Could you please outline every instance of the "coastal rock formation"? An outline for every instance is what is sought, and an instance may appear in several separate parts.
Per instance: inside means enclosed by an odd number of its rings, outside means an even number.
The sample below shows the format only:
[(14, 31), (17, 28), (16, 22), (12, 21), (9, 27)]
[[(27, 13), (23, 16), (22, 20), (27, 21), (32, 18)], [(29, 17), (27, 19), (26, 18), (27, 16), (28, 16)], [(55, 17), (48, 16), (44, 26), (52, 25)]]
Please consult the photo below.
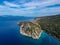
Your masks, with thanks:
[(21, 34), (26, 36), (31, 37), (34, 39), (39, 39), (39, 37), (40, 37), (42, 32), (43, 32), (41, 29), (40, 25), (38, 23), (30, 22), (21, 22), (19, 23), (20, 27), (20, 32)]
[[(40, 17), (36, 17), (34, 21), (30, 22), (21, 22), (19, 23), (20, 29), (20, 33), (26, 36), (31, 37), (35, 39), (38, 39), (41, 35), (41, 34), (43, 31), (50, 35), (55, 37), (60, 40), (60, 14), (58, 15), (48, 16)], [(41, 31), (41, 29), (42, 29), (42, 30)]]

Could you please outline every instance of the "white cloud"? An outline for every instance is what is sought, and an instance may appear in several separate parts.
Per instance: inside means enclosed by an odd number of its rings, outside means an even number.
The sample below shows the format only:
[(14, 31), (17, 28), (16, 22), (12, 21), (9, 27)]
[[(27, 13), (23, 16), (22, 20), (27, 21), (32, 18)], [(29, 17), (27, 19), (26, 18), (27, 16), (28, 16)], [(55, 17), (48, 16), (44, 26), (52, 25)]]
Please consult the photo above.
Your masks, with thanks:
[(0, 8), (4, 8), (6, 6), (0, 5)]
[[(47, 15), (48, 16), (49, 15), (60, 14), (60, 7), (55, 7), (51, 8), (46, 8), (38, 10), (33, 10), (32, 13), (31, 13), (27, 15), (34, 16), (43, 16)], [(29, 11), (26, 13), (30, 12), (32, 11)]]
[[(21, 15), (25, 16), (29, 14), (30, 14), (34, 13), (31, 11), (31, 13), (28, 9), (28, 11), (25, 11), (25, 9), (17, 9), (4, 6), (3, 8), (0, 8), (0, 15), (15, 15), (13, 16), (17, 15), (16, 16), (18, 15), (23, 16)], [(2, 4), (2, 6), (3, 6), (3, 5)]]
[(19, 7), (21, 5), (14, 4), (7, 1), (4, 1), (4, 3), (6, 6), (13, 7)]
[[(6, 6), (9, 6), (9, 7), (19, 7), (20, 8), (22, 6), (25, 7), (24, 9), (30, 9), (31, 8), (31, 9), (36, 9), (37, 7), (42, 8), (50, 5), (60, 4), (60, 1), (59, 0), (46, 0), (46, 1), (43, 1), (41, 2), (39, 0), (35, 0), (35, 1), (34, 0), (32, 2), (28, 2), (28, 3), (26, 2), (26, 3), (24, 3), (25, 2), (25, 0), (21, 0), (23, 2), (23, 4), (19, 4), (19, 5), (18, 4), (10, 3), (10, 2), (4, 1), (4, 3)], [(20, 2), (20, 1), (19, 1)], [(36, 2), (35, 2), (36, 1)]]
[(51, 5), (58, 4), (60, 4), (60, 1), (58, 0), (50, 0), (41, 2), (40, 1), (36, 2), (33, 1), (28, 3), (23, 4), (23, 6), (30, 7), (36, 7), (37, 6), (41, 8), (44, 7)]
[[(31, 2), (27, 2), (29, 3), (25, 2), (25, 4), (22, 0), (23, 3), (21, 4), (17, 4), (5, 1), (4, 2), (5, 5), (0, 5), (0, 15), (18, 15), (22, 16), (20, 15), (27, 16), (41, 16), (39, 15), (43, 16), (44, 15), (57, 14), (60, 12), (60, 7), (55, 7), (51, 8), (53, 7), (47, 8), (45, 7), (48, 6), (52, 6), (50, 5), (60, 4), (60, 1), (58, 0), (49, 0), (43, 1), (41, 2), (37, 0), (35, 2), (34, 0)], [(18, 7), (16, 8), (10, 8), (12, 7)], [(22, 7), (21, 8), (21, 6), (22, 6)], [(25, 8), (22, 8), (23, 7)]]

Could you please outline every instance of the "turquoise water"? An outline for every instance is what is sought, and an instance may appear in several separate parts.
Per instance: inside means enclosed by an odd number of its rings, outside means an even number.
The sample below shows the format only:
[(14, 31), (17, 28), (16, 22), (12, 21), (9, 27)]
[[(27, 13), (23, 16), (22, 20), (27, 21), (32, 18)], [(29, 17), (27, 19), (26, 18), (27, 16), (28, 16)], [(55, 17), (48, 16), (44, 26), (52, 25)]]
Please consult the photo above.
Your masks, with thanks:
[(20, 31), (19, 28), (19, 26), (17, 24), (18, 21), (0, 21), (0, 45), (60, 45), (60, 41), (59, 41), (53, 37), (44, 32), (42, 33), (41, 37), (37, 40), (35, 40), (31, 38), (21, 35), (19, 31)]

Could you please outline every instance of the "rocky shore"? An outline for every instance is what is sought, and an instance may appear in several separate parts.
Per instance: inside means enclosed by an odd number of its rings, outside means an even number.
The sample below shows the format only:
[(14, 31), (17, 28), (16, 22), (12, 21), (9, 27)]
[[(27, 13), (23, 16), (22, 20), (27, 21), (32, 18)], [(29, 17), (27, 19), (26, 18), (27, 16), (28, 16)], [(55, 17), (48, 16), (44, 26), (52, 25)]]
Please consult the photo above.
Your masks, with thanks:
[(41, 35), (43, 31), (41, 28), (41, 27), (38, 23), (32, 22), (21, 22), (19, 23), (20, 27), (20, 33), (23, 35), (30, 37), (34, 39), (39, 39), (39, 38)]

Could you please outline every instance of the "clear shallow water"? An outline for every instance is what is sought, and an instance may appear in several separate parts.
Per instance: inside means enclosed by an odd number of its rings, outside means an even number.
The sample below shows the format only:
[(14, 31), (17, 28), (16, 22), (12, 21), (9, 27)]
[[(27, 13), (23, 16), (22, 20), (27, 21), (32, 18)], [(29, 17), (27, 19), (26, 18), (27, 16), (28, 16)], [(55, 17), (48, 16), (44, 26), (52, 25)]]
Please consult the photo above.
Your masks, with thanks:
[(43, 32), (41, 37), (37, 40), (35, 40), (31, 38), (21, 35), (19, 31), (19, 26), (17, 24), (18, 21), (0, 21), (0, 45), (60, 45), (60, 42), (51, 36), (50, 37), (47, 33)]

